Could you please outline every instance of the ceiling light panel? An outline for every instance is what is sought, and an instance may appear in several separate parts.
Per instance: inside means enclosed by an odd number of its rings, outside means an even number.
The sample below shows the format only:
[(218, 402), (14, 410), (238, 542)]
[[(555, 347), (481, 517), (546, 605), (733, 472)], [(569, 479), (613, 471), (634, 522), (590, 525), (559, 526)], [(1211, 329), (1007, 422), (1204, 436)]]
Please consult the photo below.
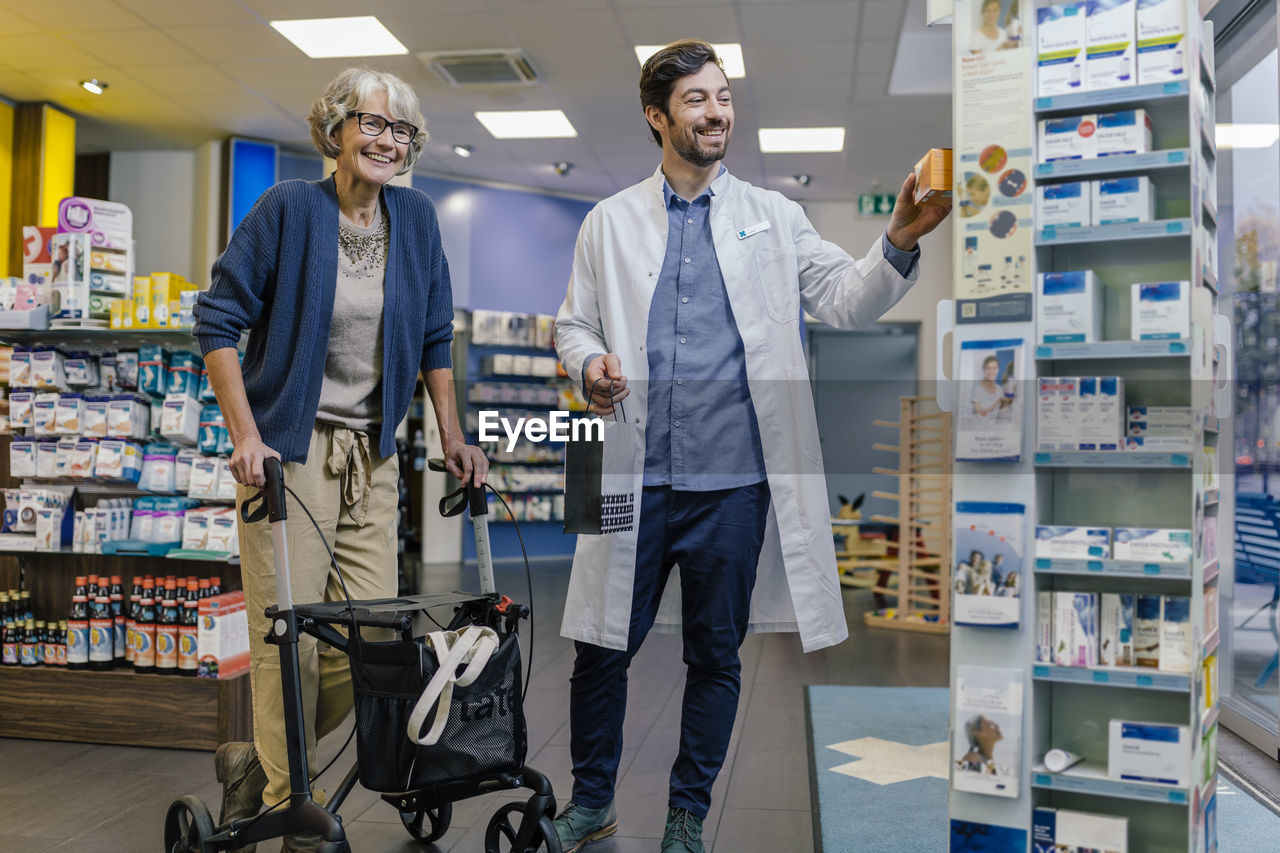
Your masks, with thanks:
[(759, 146), (762, 153), (830, 153), (843, 151), (846, 129), (842, 127), (811, 127), (809, 128), (760, 128), (758, 132)]
[(534, 110), (532, 111), (476, 111), (475, 116), (494, 138), (506, 139), (570, 138), (579, 135), (562, 110)]
[[(744, 60), (741, 45), (737, 43), (712, 44), (722, 62), (726, 75), (730, 79), (740, 79), (746, 76)], [(648, 58), (666, 45), (636, 45), (634, 49), (641, 67)]]
[(1262, 123), (1258, 124), (1220, 124), (1216, 126), (1215, 135), (1217, 145), (1224, 149), (1262, 149), (1269, 148), (1280, 140), (1280, 125)]
[(374, 16), (356, 16), (356, 17), (273, 20), (269, 24), (312, 59), (327, 58), (402, 55), (408, 53), (408, 49)]

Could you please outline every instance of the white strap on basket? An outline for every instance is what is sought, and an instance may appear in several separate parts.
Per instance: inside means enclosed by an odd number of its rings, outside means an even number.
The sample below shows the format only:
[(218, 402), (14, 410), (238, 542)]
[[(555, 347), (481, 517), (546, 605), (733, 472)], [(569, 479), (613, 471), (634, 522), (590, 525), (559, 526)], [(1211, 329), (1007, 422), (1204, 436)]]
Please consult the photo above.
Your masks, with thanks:
[[(469, 686), (477, 679), (499, 644), (498, 636), (492, 628), (478, 626), (469, 626), (458, 632), (434, 632), (427, 635), (425, 644), (435, 652), (439, 667), (415, 705), (408, 721), (407, 730), (409, 739), (423, 746), (433, 746), (443, 733), (449, 714), (454, 684)], [(434, 710), (431, 725), (426, 735), (419, 734), (428, 716)], [(465, 663), (466, 667), (461, 676), (457, 675), (457, 669)]]

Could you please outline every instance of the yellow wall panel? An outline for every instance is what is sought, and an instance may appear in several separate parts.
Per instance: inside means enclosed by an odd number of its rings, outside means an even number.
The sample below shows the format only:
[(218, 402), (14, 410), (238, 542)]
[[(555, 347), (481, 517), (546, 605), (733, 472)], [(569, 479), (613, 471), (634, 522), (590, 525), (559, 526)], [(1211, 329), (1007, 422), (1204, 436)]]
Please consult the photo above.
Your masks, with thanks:
[(58, 207), (61, 201), (74, 193), (75, 145), (75, 118), (52, 107), (45, 106), (43, 178), (40, 201), (40, 225), (57, 226)]
[(11, 202), (12, 188), (14, 108), (8, 104), (0, 103), (0, 275), (7, 273), (9, 269), (10, 244), (12, 240)]

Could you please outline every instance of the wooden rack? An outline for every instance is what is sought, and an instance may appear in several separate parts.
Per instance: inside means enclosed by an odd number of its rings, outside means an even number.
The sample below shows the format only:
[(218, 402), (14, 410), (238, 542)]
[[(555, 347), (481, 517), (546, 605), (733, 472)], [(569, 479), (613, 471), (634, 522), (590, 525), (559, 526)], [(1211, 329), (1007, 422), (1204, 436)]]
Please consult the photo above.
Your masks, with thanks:
[(866, 625), (939, 634), (948, 633), (950, 625), (951, 501), (951, 414), (939, 410), (933, 397), (901, 397), (899, 422), (875, 421), (875, 426), (899, 429), (898, 445), (873, 444), (874, 449), (898, 454), (897, 468), (873, 468), (874, 473), (899, 477), (897, 493), (874, 491), (873, 496), (898, 502), (897, 516), (872, 516), (873, 521), (898, 525), (898, 541), (888, 543), (890, 554), (877, 569), (877, 578), (872, 590), (877, 596), (896, 597), (897, 606), (863, 614)]

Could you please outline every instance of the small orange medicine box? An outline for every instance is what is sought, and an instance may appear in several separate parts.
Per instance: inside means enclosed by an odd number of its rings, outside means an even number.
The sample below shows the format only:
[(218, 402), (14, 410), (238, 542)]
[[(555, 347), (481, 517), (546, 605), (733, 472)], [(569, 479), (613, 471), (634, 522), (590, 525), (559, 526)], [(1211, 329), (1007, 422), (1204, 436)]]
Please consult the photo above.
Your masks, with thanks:
[(914, 200), (917, 205), (946, 205), (952, 203), (952, 150), (935, 148), (930, 150), (915, 166), (916, 183), (915, 187)]

